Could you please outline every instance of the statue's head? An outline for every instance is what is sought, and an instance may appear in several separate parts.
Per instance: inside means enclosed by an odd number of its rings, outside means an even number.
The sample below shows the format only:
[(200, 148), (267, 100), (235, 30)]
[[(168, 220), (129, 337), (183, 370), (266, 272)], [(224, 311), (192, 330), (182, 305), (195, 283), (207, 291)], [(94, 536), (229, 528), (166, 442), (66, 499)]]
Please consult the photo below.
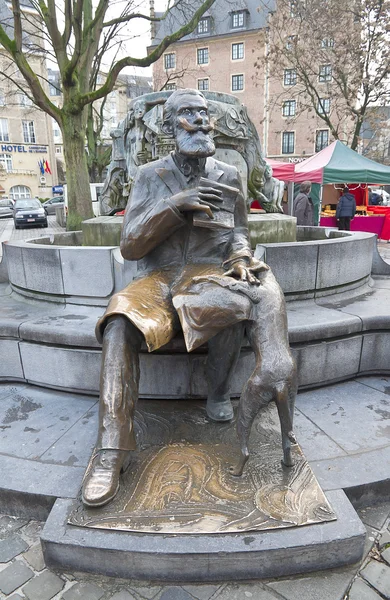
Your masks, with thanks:
[(164, 105), (163, 114), (163, 123), (162, 128), (165, 133), (175, 138), (177, 151), (184, 155), (201, 158), (211, 156), (215, 151), (215, 146), (210, 134), (213, 128), (209, 120), (207, 101), (203, 95), (199, 91), (192, 89), (184, 89), (173, 92)]

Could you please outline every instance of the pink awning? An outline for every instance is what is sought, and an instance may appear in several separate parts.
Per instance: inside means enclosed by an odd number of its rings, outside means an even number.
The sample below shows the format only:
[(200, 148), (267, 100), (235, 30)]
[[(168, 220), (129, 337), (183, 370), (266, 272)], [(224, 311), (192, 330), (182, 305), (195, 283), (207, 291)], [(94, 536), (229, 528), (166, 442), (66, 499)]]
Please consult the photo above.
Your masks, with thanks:
[(294, 174), (296, 165), (292, 163), (288, 163), (267, 158), (266, 161), (272, 168), (273, 176), (278, 179), (284, 181), (294, 181)]

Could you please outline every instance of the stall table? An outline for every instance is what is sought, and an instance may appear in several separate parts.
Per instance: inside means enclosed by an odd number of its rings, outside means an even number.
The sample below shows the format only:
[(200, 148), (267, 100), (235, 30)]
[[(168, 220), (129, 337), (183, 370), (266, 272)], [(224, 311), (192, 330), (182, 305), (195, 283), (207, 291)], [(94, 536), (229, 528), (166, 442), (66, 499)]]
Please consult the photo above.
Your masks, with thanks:
[[(356, 215), (351, 222), (351, 231), (359, 231), (373, 233), (377, 234), (379, 239), (390, 239), (390, 211), (389, 215), (381, 214), (370, 215), (368, 216)], [(337, 228), (338, 224), (335, 216), (321, 216), (320, 221), (320, 226), (325, 227), (333, 227)], [(385, 228), (385, 222), (388, 218), (389, 222), (389, 226)], [(368, 207), (370, 211), (372, 207)], [(387, 238), (382, 236), (387, 235)]]

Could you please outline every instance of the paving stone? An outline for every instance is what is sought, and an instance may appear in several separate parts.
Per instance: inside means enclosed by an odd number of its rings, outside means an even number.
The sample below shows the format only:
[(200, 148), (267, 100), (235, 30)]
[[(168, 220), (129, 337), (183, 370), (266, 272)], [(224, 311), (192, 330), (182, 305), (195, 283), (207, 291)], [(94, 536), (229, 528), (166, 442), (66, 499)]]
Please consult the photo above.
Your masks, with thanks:
[(198, 600), (209, 600), (221, 586), (219, 585), (186, 585), (181, 587), (185, 590)]
[(62, 595), (63, 600), (80, 600), (78, 599), (87, 600), (98, 600), (104, 595), (104, 591), (100, 588), (92, 584), (88, 583), (77, 583)]
[(27, 549), (29, 545), (17, 534), (4, 539), (0, 541), (0, 563), (5, 563), (11, 560), (18, 555)]
[(351, 588), (349, 593), (348, 600), (381, 600), (381, 597), (365, 582), (358, 577), (354, 582)]
[(193, 600), (192, 598), (183, 588), (179, 587), (169, 587), (164, 590), (159, 599), (160, 600)]
[(43, 570), (45, 566), (44, 558), (40, 544), (37, 544), (24, 553), (23, 558), (32, 566), (34, 570), (39, 572)]
[(390, 545), (390, 531), (387, 530), (382, 533), (382, 534), (379, 541), (379, 547), (382, 548), (387, 545)]
[(361, 571), (360, 575), (386, 599), (390, 599), (390, 567), (382, 563), (373, 560)]
[(8, 600), (23, 600), (23, 598), (18, 594), (13, 594), (13, 595), (8, 597)]
[(135, 587), (133, 588), (135, 592), (143, 598), (150, 600), (154, 598), (158, 593), (161, 590), (161, 586), (156, 586), (152, 585), (147, 587), (145, 586)]
[(352, 567), (351, 568), (334, 570), (315, 573), (305, 577), (296, 577), (292, 579), (276, 581), (267, 585), (278, 592), (287, 600), (342, 600), (357, 570)]
[(370, 525), (378, 530), (382, 528), (389, 514), (390, 510), (390, 503), (381, 504), (372, 506), (367, 506), (363, 508), (357, 510), (360, 517), (364, 524)]
[(28, 521), (25, 519), (4, 515), (0, 516), (0, 537), (2, 538), (17, 530), (26, 525)]
[(390, 548), (388, 548), (382, 552), (381, 555), (384, 560), (390, 565)]
[(0, 589), (4, 594), (9, 594), (21, 586), (34, 576), (34, 573), (26, 566), (20, 561), (16, 561), (8, 566), (2, 571), (0, 573)]
[(137, 600), (135, 596), (132, 595), (132, 594), (125, 590), (121, 590), (123, 591), (118, 592), (108, 600)]
[[(271, 590), (259, 583), (253, 584), (242, 584), (232, 583), (227, 585), (217, 597), (216, 600), (275, 600), (281, 596), (278, 596)], [(321, 600), (324, 600), (325, 596), (321, 596)]]
[(47, 570), (36, 577), (25, 586), (23, 588), (23, 594), (30, 600), (49, 600), (59, 592), (61, 591), (64, 586), (64, 581), (53, 573)]

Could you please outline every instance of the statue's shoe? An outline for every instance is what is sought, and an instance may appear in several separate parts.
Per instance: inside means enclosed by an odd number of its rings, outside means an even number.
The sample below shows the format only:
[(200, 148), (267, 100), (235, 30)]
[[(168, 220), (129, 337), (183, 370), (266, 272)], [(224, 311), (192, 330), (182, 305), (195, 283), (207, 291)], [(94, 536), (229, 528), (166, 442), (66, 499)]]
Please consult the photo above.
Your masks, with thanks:
[(89, 507), (99, 507), (105, 505), (113, 499), (119, 490), (119, 478), (125, 455), (124, 451), (113, 450), (100, 450), (93, 459), (92, 463), (84, 478), (82, 489), (82, 500), (83, 504)]
[(224, 422), (232, 420), (234, 413), (232, 405), (230, 400), (218, 401), (213, 401), (208, 398), (206, 405), (206, 412), (208, 416), (211, 420), (220, 422)]

